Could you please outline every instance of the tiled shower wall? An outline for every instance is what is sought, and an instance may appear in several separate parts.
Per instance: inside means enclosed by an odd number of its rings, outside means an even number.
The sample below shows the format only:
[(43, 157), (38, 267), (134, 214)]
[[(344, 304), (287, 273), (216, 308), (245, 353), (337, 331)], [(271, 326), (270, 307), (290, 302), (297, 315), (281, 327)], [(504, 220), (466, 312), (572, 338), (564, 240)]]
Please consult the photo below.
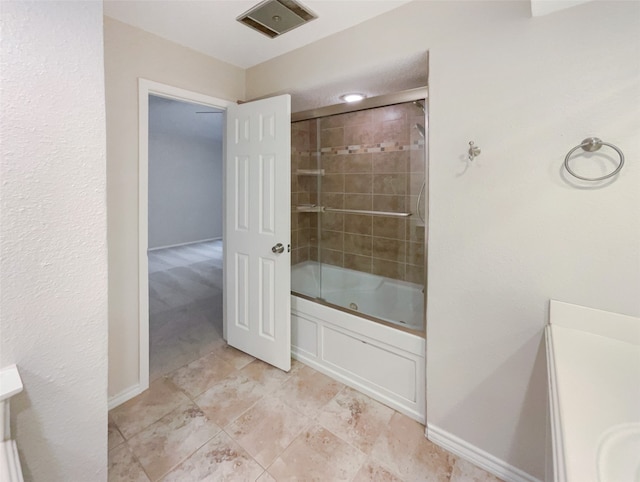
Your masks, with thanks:
[[(300, 122), (292, 123), (292, 264), (320, 258), (325, 263), (402, 280), (424, 284), (425, 226), (415, 213), (417, 197), (425, 177), (425, 141), (419, 134), (416, 124), (424, 125), (425, 117), (421, 109), (412, 103), (407, 103)], [(413, 213), (409, 218), (384, 217), (358, 214), (297, 212), (295, 206), (316, 204), (331, 208)], [(301, 169), (324, 169), (324, 177), (298, 173)], [(318, 192), (318, 180), (322, 184)]]

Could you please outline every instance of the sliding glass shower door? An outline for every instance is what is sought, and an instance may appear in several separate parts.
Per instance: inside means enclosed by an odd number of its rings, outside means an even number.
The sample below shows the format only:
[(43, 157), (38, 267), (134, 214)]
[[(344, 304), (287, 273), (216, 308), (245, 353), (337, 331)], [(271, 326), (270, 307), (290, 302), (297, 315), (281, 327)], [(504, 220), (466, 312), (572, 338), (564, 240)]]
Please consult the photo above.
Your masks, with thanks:
[(422, 329), (424, 299), (426, 183), (425, 167), (426, 117), (423, 99), (296, 122), (292, 125), (292, 206), (296, 206), (292, 219), (293, 259), (292, 287), (293, 291), (352, 312), (416, 330)]

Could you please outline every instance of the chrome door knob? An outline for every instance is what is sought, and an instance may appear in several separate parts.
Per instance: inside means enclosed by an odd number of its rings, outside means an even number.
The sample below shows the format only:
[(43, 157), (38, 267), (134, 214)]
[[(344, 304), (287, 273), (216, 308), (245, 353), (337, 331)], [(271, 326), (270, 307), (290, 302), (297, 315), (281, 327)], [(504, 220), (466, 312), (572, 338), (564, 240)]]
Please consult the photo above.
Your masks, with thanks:
[(281, 243), (277, 243), (276, 245), (272, 247), (272, 252), (275, 253), (283, 253), (284, 251), (284, 245)]

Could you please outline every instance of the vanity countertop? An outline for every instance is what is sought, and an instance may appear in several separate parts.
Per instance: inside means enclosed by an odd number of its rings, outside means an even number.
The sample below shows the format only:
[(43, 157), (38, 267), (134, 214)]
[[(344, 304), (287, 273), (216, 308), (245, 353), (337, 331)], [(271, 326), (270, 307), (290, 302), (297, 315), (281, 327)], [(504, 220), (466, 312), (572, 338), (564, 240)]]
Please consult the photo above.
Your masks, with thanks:
[(16, 365), (11, 365), (0, 370), (0, 402), (10, 398), (14, 395), (21, 392), (23, 388), (22, 381)]
[(625, 315), (616, 314), (551, 300), (550, 323), (546, 330), (554, 459), (554, 473), (556, 482), (640, 482), (640, 319)]

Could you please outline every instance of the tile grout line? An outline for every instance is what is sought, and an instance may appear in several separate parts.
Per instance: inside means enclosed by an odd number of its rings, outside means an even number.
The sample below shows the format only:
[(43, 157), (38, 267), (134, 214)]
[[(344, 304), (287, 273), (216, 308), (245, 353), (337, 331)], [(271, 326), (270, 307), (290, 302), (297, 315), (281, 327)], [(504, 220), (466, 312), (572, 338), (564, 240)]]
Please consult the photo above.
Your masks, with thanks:
[(151, 482), (157, 482), (164, 478), (168, 475), (175, 469), (191, 457), (214, 438), (218, 436), (223, 430), (222, 428), (210, 420), (209, 421), (215, 424), (219, 429), (213, 436), (208, 439), (185, 457), (178, 462), (169, 469), (159, 477), (155, 480), (150, 478)]
[(125, 443), (130, 454), (131, 454), (135, 461), (139, 466), (149, 481), (152, 482), (153, 480), (148, 473), (144, 466), (140, 461), (138, 457), (133, 450), (125, 440)]

